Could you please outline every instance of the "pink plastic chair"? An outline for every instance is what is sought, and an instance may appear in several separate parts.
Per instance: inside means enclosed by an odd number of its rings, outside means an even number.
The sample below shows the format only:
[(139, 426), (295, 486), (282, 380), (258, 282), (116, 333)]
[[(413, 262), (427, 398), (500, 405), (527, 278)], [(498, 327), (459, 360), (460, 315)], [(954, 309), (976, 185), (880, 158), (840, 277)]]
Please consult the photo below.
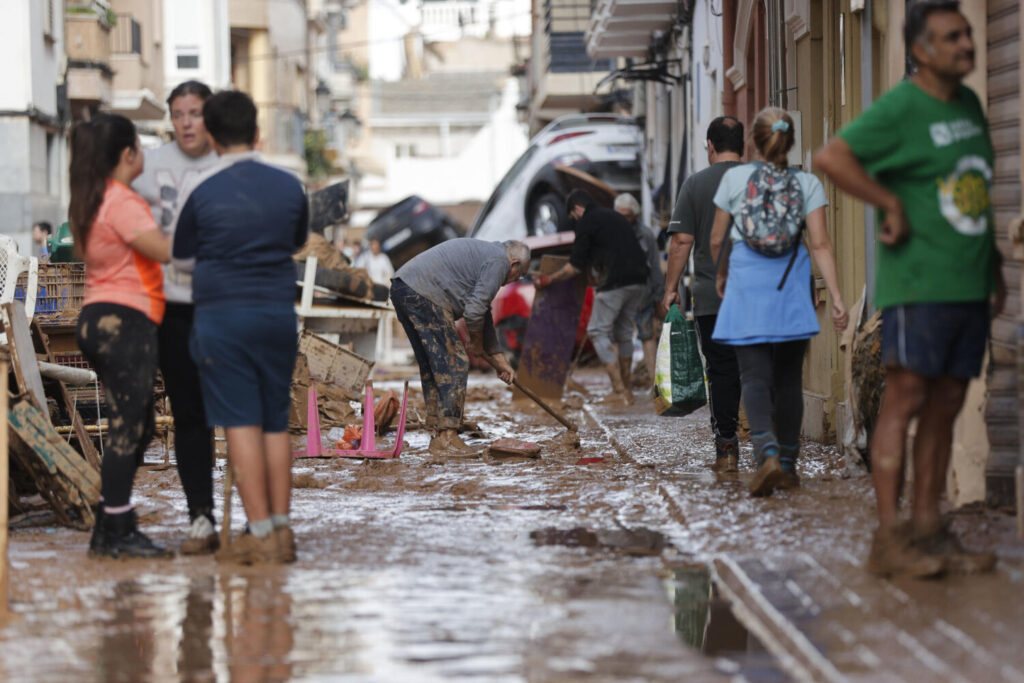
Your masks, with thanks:
[(397, 459), (403, 447), (405, 430), (408, 389), (408, 381), (405, 382), (398, 422), (395, 444), (391, 450), (378, 450), (375, 442), (374, 395), (371, 381), (366, 381), (363, 409), (363, 431), (359, 450), (323, 449), (316, 390), (312, 385), (309, 390), (306, 449), (293, 452), (293, 458), (327, 457), (371, 458), (380, 459)]

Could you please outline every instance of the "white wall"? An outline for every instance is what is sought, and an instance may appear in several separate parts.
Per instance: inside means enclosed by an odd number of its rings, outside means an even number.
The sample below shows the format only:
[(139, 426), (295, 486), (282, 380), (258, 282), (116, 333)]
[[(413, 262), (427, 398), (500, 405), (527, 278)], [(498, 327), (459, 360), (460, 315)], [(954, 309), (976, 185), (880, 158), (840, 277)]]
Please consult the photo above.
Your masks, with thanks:
[(506, 82), (499, 107), (494, 111), (489, 121), (454, 156), (433, 158), (388, 158), (385, 177), (368, 178), (360, 186), (358, 193), (360, 205), (381, 206), (394, 203), (411, 194), (416, 194), (435, 204), (446, 204), (464, 201), (484, 201), (514, 162), (526, 149), (528, 142), (525, 126), (518, 122), (515, 106), (519, 99), (518, 79), (509, 78)]
[(369, 4), (367, 28), (369, 47), (369, 76), (371, 80), (379, 80), (394, 81), (402, 78), (406, 64), (405, 49), (403, 37), (420, 24), (419, 11), (412, 2), (401, 4), (395, 0), (368, 0)]
[[(231, 82), (230, 63), (230, 35), (227, 0), (164, 0), (164, 61), (165, 87), (162, 96), (166, 96), (178, 84), (187, 80), (200, 80), (215, 90), (229, 87)], [(193, 47), (198, 49), (199, 69), (179, 69), (177, 65), (178, 47)]]
[(690, 174), (708, 167), (707, 158), (703, 145), (708, 126), (713, 119), (722, 115), (721, 96), (724, 84), (721, 17), (713, 14), (709, 7), (710, 0), (699, 0), (695, 3), (692, 26), (693, 32), (693, 60), (691, 74), (691, 89), (689, 97), (692, 109), (692, 126), (688, 143), (690, 166)]

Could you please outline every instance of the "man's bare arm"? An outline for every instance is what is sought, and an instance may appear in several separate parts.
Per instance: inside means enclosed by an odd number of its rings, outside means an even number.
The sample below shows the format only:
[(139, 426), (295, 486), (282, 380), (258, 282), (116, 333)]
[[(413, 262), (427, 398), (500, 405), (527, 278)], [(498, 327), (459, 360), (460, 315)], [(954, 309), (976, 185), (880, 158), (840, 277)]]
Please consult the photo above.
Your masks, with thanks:
[(664, 318), (672, 304), (679, 302), (678, 290), (681, 277), (684, 270), (694, 243), (694, 236), (683, 233), (673, 233), (670, 240), (665, 288), (665, 293), (660, 306), (659, 315)]
[(890, 246), (901, 242), (909, 236), (910, 227), (905, 215), (902, 204), (898, 197), (872, 178), (859, 162), (848, 143), (840, 138), (833, 138), (815, 154), (813, 161), (814, 168), (823, 172), (842, 190), (855, 198), (882, 209), (885, 213), (885, 218), (880, 228), (879, 241)]

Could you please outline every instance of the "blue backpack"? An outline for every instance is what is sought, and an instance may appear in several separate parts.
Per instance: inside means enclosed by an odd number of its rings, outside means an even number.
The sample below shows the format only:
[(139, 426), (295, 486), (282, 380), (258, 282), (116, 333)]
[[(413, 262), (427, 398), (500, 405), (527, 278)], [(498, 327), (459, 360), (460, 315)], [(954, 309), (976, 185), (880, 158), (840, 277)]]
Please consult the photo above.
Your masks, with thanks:
[(795, 261), (805, 225), (803, 193), (795, 171), (778, 168), (772, 164), (761, 164), (750, 176), (737, 230), (746, 245), (759, 254), (770, 257), (778, 257), (791, 254), (789, 262), (777, 289), (781, 290)]

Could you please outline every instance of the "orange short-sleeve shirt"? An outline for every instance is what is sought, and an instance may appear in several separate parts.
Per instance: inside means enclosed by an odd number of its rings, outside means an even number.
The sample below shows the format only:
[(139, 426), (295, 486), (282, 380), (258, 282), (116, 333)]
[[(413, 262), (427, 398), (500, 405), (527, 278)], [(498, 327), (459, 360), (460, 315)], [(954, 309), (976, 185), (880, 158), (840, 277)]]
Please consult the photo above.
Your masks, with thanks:
[(159, 230), (147, 202), (130, 188), (114, 180), (108, 180), (103, 201), (94, 219), (85, 248), (86, 278), (84, 305), (92, 303), (115, 303), (139, 310), (159, 325), (166, 309), (161, 264), (134, 250), (129, 244), (138, 236), (151, 230)]

